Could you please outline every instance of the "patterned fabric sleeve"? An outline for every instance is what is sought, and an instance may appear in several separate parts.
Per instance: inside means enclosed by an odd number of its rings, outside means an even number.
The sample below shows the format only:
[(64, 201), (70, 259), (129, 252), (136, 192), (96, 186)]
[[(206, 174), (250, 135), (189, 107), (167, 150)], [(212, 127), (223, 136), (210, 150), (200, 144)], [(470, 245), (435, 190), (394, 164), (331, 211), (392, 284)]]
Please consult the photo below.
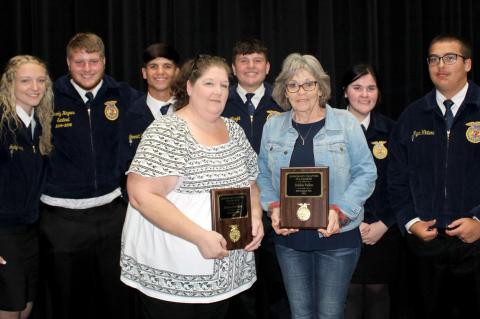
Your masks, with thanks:
[(186, 154), (185, 139), (186, 129), (176, 117), (169, 116), (153, 122), (144, 133), (134, 158), (127, 173), (133, 172), (148, 177), (173, 176), (183, 176), (186, 160)]
[(258, 174), (257, 155), (251, 146), (242, 128), (234, 121), (227, 119), (229, 123), (230, 129), (234, 132), (233, 136), (237, 141), (237, 143), (242, 151), (243, 156), (246, 164), (249, 175), (249, 181), (255, 181)]

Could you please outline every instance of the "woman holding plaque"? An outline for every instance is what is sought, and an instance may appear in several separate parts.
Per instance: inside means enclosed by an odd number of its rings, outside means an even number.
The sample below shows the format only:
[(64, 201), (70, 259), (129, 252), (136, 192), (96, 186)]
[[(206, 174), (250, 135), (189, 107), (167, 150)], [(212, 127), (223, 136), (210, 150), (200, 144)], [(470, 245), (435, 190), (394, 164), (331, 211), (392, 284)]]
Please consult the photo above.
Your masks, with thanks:
[(348, 111), (353, 114), (362, 127), (375, 162), (378, 176), (374, 192), (366, 202), (364, 218), (359, 227), (363, 244), (362, 251), (348, 291), (346, 314), (347, 319), (363, 318), (367, 319), (380, 318), (389, 318), (390, 310), (390, 301), (388, 284), (396, 279), (399, 260), (400, 246), (400, 233), (395, 224), (395, 217), (390, 208), (387, 199), (387, 182), (386, 177), (389, 157), (388, 150), (388, 138), (394, 122), (385, 116), (373, 111), (380, 99), (380, 93), (377, 82), (377, 76), (372, 66), (367, 64), (359, 64), (354, 66), (345, 73), (342, 82), (342, 88)]
[(45, 179), (47, 156), (52, 150), (50, 127), (53, 113), (53, 100), (52, 85), (45, 64), (36, 57), (28, 55), (19, 55), (10, 59), (1, 78), (0, 89), (0, 281), (0, 319), (17, 318), (27, 318), (32, 310), (38, 282), (38, 262), (39, 254), (37, 224), (39, 216), (39, 200)]
[[(344, 110), (333, 109), (327, 103), (331, 93), (329, 76), (325, 72), (317, 59), (312, 56), (295, 53), (288, 56), (283, 63), (282, 70), (276, 80), (273, 95), (280, 106), (289, 111), (270, 118), (264, 128), (259, 159), (260, 172), (257, 181), (261, 191), (261, 205), (271, 216), (273, 228), (277, 234), (275, 241), (276, 250), (291, 308), (292, 318), (342, 318), (349, 283), (360, 253), (361, 239), (358, 227), (363, 218), (363, 204), (373, 191), (376, 175), (375, 165), (358, 122), (351, 114)], [(317, 166), (329, 166), (329, 203), (327, 227), (313, 230), (280, 228), (280, 167), (315, 167)]]
[[(211, 56), (200, 56), (184, 65), (177, 80), (175, 92), (177, 102), (176, 113), (153, 122), (145, 132), (129, 170), (127, 186), (130, 200), (122, 237), (121, 281), (139, 291), (142, 312), (145, 318), (223, 318), (228, 307), (228, 298), (249, 288), (256, 279), (253, 251), (259, 247), (263, 234), (258, 190), (255, 181), (258, 172), (255, 154), (241, 128), (234, 121), (221, 117), (228, 95), (230, 68), (222, 58)], [(210, 200), (210, 190), (235, 188), (250, 187), (253, 240), (242, 249), (227, 251), (225, 237), (212, 230), (212, 214)]]

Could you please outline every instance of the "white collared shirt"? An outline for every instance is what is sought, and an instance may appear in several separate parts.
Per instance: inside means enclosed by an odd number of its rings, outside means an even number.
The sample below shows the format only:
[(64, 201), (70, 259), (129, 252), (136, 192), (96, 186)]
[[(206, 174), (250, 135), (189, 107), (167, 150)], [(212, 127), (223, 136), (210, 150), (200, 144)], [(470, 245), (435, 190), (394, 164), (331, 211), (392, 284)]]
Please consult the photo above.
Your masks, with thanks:
[[(451, 106), (451, 110), (454, 117), (455, 116), (464, 100), (465, 99), (468, 88), (468, 81), (463, 88), (456, 94), (450, 99), (455, 103)], [(436, 101), (443, 115), (445, 115), (446, 109), (443, 103), (447, 98), (443, 95), (440, 91), (436, 90)]]
[(371, 121), (371, 113), (367, 113), (369, 114), (362, 120), (360, 124), (364, 126), (365, 128), (365, 130), (367, 130)]
[(36, 123), (36, 122), (34, 118), (34, 109), (32, 109), (32, 114), (30, 115), (28, 115), (26, 111), (21, 107), (17, 105), (16, 106), (16, 112), (21, 121), (24, 123), (27, 128), (31, 123), (31, 134), (33, 139)]
[[(256, 91), (250, 93), (254, 93), (254, 95), (251, 100), (255, 108), (258, 106), (265, 93), (265, 87), (263, 83), (255, 90)], [(248, 92), (238, 84), (236, 90), (243, 102), (246, 103), (247, 100), (246, 95)]]
[(174, 110), (173, 104), (174, 106), (175, 102), (175, 97), (173, 96), (167, 101), (162, 101), (155, 98), (148, 93), (147, 96), (146, 103), (152, 114), (156, 120), (160, 118), (162, 115), (160, 109), (165, 105), (170, 104), (169, 109), (168, 107), (167, 115), (173, 114)]
[(88, 100), (85, 93), (90, 92), (92, 93), (94, 98), (97, 94), (103, 83), (103, 80), (100, 81), (93, 89), (89, 90), (88, 91), (82, 88), (72, 79), (70, 79), (70, 81), (73, 86), (78, 93), (81, 97), (85, 104)]

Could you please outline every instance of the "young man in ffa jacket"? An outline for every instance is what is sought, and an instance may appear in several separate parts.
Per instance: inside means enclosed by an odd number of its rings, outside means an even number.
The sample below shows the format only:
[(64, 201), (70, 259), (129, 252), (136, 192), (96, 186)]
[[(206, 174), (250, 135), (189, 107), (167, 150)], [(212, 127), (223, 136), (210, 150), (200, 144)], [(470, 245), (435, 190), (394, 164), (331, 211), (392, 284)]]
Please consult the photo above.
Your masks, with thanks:
[(237, 42), (234, 46), (232, 57), (232, 67), (238, 83), (230, 88), (229, 96), (224, 110), (222, 116), (231, 118), (237, 122), (244, 130), (248, 139), (254, 150), (258, 153), (259, 151), (263, 127), (267, 119), (273, 115), (283, 111), (272, 98), (271, 94), (273, 89), (271, 85), (264, 81), (270, 69), (270, 64), (268, 60), (268, 51), (263, 42), (257, 39), (248, 39)]
[(91, 33), (79, 33), (72, 38), (67, 46), (67, 62), (70, 74), (59, 78), (54, 85), (54, 117), (52, 123), (54, 147), (44, 192), (40, 200), (45, 204), (41, 224), (44, 240), (44, 248), (46, 255), (46, 268), (54, 318), (128, 318), (128, 289), (119, 281), (120, 269), (119, 265), (120, 239), (126, 208), (120, 197), (120, 179), (122, 174), (118, 162), (119, 122), (129, 104), (137, 93), (126, 84), (118, 82), (104, 73), (105, 67), (104, 44), (100, 37)]
[(465, 40), (453, 35), (440, 35), (433, 39), (430, 45), (427, 60), (430, 77), (435, 87), (431, 92), (413, 103), (403, 112), (392, 134), (390, 145), (391, 155), (388, 178), (390, 201), (401, 229), (407, 233), (406, 237), (412, 256), (413, 271), (409, 274), (414, 301), (415, 313), (421, 318), (480, 318), (480, 221), (480, 198), (477, 193), (480, 188), (480, 87), (466, 78), (472, 66), (471, 47)]
[[(253, 149), (258, 154), (260, 147), (264, 124), (270, 116), (283, 112), (271, 96), (273, 88), (265, 80), (270, 68), (270, 64), (268, 60), (268, 50), (264, 43), (257, 39), (245, 39), (235, 43), (232, 54), (232, 67), (238, 83), (230, 88), (229, 96), (222, 116), (227, 117), (237, 122), (243, 129)], [(264, 244), (257, 254), (259, 283), (249, 290), (234, 298), (230, 310), (230, 316), (237, 318), (253, 318), (267, 316), (265, 313), (271, 308), (274, 312), (283, 307), (287, 307), (284, 311), (288, 313), (288, 303), (283, 286), (281, 275), (275, 255), (272, 237), (274, 233), (270, 225), (270, 219), (264, 218), (265, 232)], [(253, 289), (259, 290), (255, 293)]]
[[(180, 57), (177, 51), (170, 45), (163, 43), (155, 43), (148, 46), (143, 53), (143, 60), (142, 75), (147, 84), (148, 92), (136, 99), (126, 112), (126, 114), (122, 121), (122, 135), (120, 143), (121, 151), (121, 159), (122, 171), (127, 171), (130, 163), (134, 156), (142, 135), (146, 128), (150, 125), (152, 121), (166, 115), (171, 115), (174, 111), (175, 97), (172, 91), (173, 82), (177, 75), (179, 70)], [(128, 199), (124, 189), (124, 198)]]

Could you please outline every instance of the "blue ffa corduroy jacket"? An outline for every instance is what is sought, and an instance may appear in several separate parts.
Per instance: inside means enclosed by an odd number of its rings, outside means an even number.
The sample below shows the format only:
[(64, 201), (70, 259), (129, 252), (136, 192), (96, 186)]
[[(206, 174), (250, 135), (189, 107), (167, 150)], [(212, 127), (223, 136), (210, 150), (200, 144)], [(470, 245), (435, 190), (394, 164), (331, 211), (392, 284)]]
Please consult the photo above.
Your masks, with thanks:
[(29, 135), (30, 133), (22, 122), (18, 128), (16, 126), (14, 135), (6, 125), (2, 128), (2, 133), (0, 139), (0, 226), (26, 225), (34, 223), (38, 219), (39, 213), (39, 200), (44, 182), (46, 170), (46, 157), (41, 155), (39, 151), (39, 137), (41, 134), (41, 127), (37, 119), (36, 123), (33, 141)]
[(56, 81), (54, 85), (55, 101), (55, 111), (52, 126), (54, 145), (54, 150), (52, 155), (44, 194), (54, 197), (81, 199), (101, 196), (113, 191), (120, 186), (120, 177), (122, 173), (118, 162), (118, 150), (120, 127), (120, 117), (124, 116), (125, 110), (134, 98), (138, 96), (138, 92), (133, 89), (125, 83), (117, 82), (106, 74), (103, 79), (103, 83), (94, 100), (89, 114), (85, 104), (71, 83), (69, 76), (64, 76)]
[(364, 206), (365, 212), (364, 220), (370, 224), (379, 220), (389, 227), (396, 223), (395, 216), (391, 210), (387, 197), (387, 170), (390, 155), (388, 151), (389, 147), (388, 142), (389, 135), (394, 125), (394, 121), (376, 112), (372, 112), (369, 126), (366, 133), (366, 139), (373, 156), (377, 170), (377, 178), (374, 192), (366, 202)]
[(283, 111), (273, 99), (272, 96), (272, 86), (264, 81), (265, 93), (256, 109), (252, 122), (247, 108), (236, 90), (238, 85), (235, 85), (230, 88), (229, 97), (222, 115), (235, 121), (242, 127), (250, 143), (257, 154), (259, 153), (261, 140), (263, 131), (263, 127), (267, 119), (271, 116), (279, 113)]
[(388, 172), (388, 192), (391, 205), (401, 229), (405, 232), (404, 225), (417, 216), (422, 220), (437, 219), (437, 227), (444, 228), (454, 220), (464, 217), (480, 216), (480, 197), (478, 193), (480, 186), (480, 87), (470, 81), (468, 90), (464, 101), (456, 115), (448, 138), (445, 121), (436, 101), (436, 91), (434, 90), (412, 104), (403, 112), (392, 133), (389, 144), (391, 153)]
[(125, 116), (122, 120), (122, 135), (120, 143), (121, 145), (121, 162), (124, 171), (128, 170), (129, 164), (133, 158), (137, 149), (143, 133), (150, 124), (154, 121), (154, 117), (149, 108), (146, 102), (147, 95), (145, 94), (136, 99), (126, 112)]

